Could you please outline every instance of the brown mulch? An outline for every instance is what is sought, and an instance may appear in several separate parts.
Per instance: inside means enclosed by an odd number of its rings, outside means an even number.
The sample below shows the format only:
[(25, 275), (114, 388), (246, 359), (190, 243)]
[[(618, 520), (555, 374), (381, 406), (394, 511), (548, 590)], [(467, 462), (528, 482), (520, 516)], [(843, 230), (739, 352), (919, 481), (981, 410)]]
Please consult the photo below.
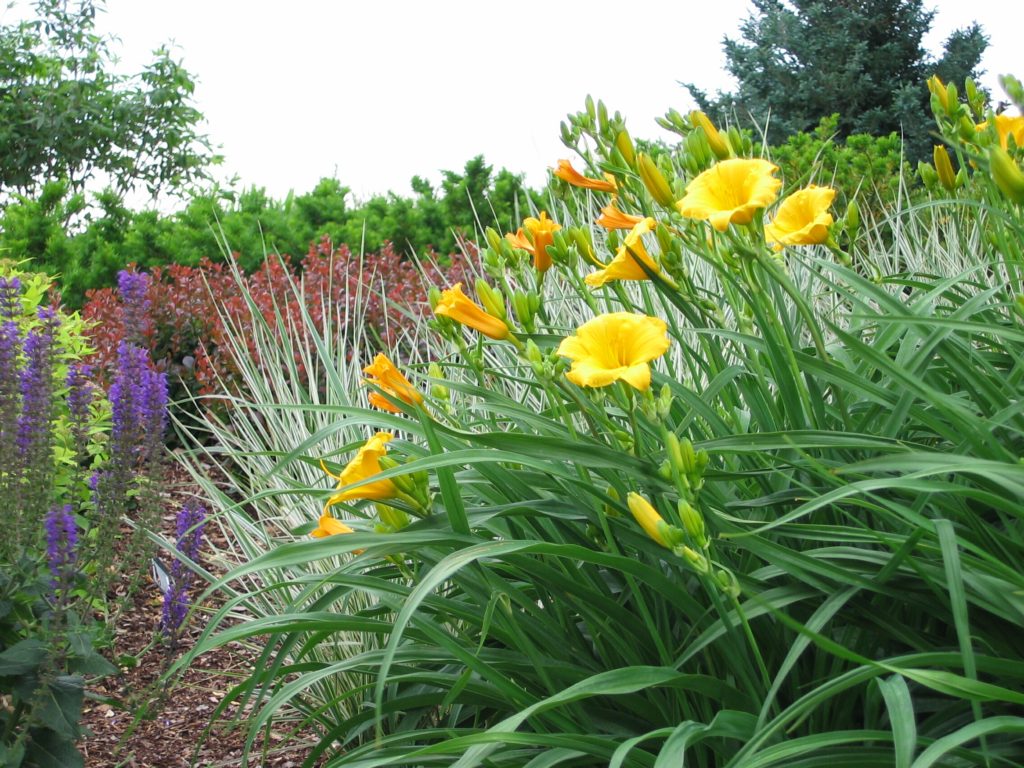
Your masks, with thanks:
[[(78, 744), (87, 768), (234, 768), (241, 765), (246, 728), (215, 727), (207, 734), (214, 711), (230, 689), (251, 670), (259, 650), (233, 643), (200, 657), (165, 690), (159, 679), (172, 661), (191, 649), (201, 632), (204, 612), (192, 613), (190, 625), (184, 628), (173, 657), (163, 642), (154, 642), (160, 624), (162, 605), (159, 587), (148, 576), (116, 623), (114, 648), (104, 654), (110, 659), (137, 658), (137, 664), (122, 666), (118, 675), (103, 679), (89, 688), (91, 694), (115, 702), (114, 706), (87, 697), (81, 720), (87, 734)], [(299, 768), (308, 755), (314, 735), (296, 739), (285, 729), (281, 733), (271, 732), (268, 745), (262, 736), (250, 753), (247, 766), (271, 768)], [(163, 534), (173, 540), (175, 516), (189, 488), (183, 472), (174, 467), (171, 472), (173, 480), (163, 521)], [(218, 721), (228, 721), (239, 712), (234, 704)], [(210, 525), (205, 533), (213, 538), (221, 535)], [(213, 546), (225, 544), (214, 539)]]

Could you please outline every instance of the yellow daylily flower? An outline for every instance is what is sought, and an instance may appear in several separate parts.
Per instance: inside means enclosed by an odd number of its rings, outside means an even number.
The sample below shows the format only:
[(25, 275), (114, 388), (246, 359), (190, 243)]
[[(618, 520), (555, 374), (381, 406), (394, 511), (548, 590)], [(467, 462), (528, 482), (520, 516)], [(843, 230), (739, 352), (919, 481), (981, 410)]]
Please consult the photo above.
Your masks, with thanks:
[(613, 201), (601, 209), (601, 214), (596, 221), (596, 224), (609, 230), (624, 229), (631, 229), (637, 224), (644, 220), (644, 217), (627, 214), (617, 208)]
[(539, 218), (531, 217), (524, 220), (524, 227), (532, 239), (532, 251), (534, 258), (534, 266), (538, 271), (544, 272), (552, 266), (551, 259), (547, 252), (546, 248), (554, 242), (553, 233), (561, 229), (562, 226), (547, 218), (546, 212), (541, 211)]
[(567, 379), (578, 385), (586, 387), (602, 387), (621, 379), (637, 389), (646, 391), (650, 386), (651, 375), (648, 363), (665, 353), (670, 344), (667, 334), (667, 324), (659, 318), (625, 312), (618, 312), (599, 315), (578, 328), (575, 335), (563, 339), (556, 353), (573, 360)]
[[(398, 369), (394, 365), (387, 356), (382, 353), (378, 353), (371, 364), (363, 368), (363, 373), (368, 376), (367, 383), (372, 384), (393, 397), (409, 404), (418, 404), (423, 402), (423, 397)], [(369, 401), (372, 406), (394, 413), (401, 413), (400, 409), (385, 398), (380, 392), (370, 392)]]
[[(994, 116), (996, 131), (998, 135), (1001, 148), (1007, 150), (1009, 145), (1009, 137), (1013, 136), (1015, 143), (1018, 148), (1024, 147), (1024, 116), (1014, 116), (1003, 113)], [(985, 131), (988, 127), (988, 120), (976, 125), (976, 131)]]
[(605, 174), (605, 179), (596, 179), (584, 176), (574, 169), (569, 160), (562, 159), (558, 161), (558, 166), (552, 174), (574, 186), (605, 192), (616, 192), (617, 186), (612, 176)]
[(753, 220), (755, 213), (771, 204), (776, 198), (782, 182), (773, 176), (778, 167), (767, 160), (735, 158), (721, 161), (696, 177), (687, 185), (685, 196), (675, 204), (683, 217), (709, 221), (716, 230), (724, 232), (730, 224), (748, 224)]
[(627, 504), (630, 511), (648, 536), (654, 541), (664, 547), (670, 548), (660, 528), (666, 525), (663, 519), (658, 513), (650, 502), (636, 492), (630, 492), (627, 496)]
[[(319, 519), (318, 526), (315, 530), (311, 532), (311, 536), (317, 538), (322, 538), (335, 535), (354, 533), (354, 529), (325, 512)], [(355, 555), (362, 554), (365, 550), (361, 549), (357, 549), (352, 551)]]
[(642, 280), (649, 279), (639, 262), (643, 263), (654, 272), (660, 272), (660, 267), (648, 254), (642, 241), (642, 236), (651, 232), (657, 224), (653, 218), (647, 217), (635, 224), (618, 249), (613, 260), (600, 271), (587, 275), (584, 279), (586, 284), (591, 287), (599, 287), (611, 280)]
[(784, 246), (820, 244), (828, 240), (833, 219), (828, 210), (836, 194), (835, 189), (811, 185), (794, 193), (786, 198), (778, 208), (774, 220), (765, 227), (766, 242), (775, 244), (777, 251)]
[(499, 340), (508, 338), (510, 331), (506, 323), (500, 319), (489, 314), (464, 294), (461, 282), (442, 292), (440, 299), (434, 309), (435, 314), (451, 318), (461, 324), (468, 326), (493, 339)]
[(351, 462), (337, 476), (331, 472), (321, 460), (321, 467), (328, 475), (338, 481), (337, 487), (341, 488), (362, 481), (367, 481), (345, 490), (330, 497), (325, 505), (325, 510), (337, 503), (361, 499), (382, 500), (393, 498), (398, 495), (398, 489), (390, 479), (374, 480), (369, 479), (383, 471), (380, 465), (380, 460), (387, 452), (386, 443), (394, 437), (391, 433), (378, 432), (361, 447)]

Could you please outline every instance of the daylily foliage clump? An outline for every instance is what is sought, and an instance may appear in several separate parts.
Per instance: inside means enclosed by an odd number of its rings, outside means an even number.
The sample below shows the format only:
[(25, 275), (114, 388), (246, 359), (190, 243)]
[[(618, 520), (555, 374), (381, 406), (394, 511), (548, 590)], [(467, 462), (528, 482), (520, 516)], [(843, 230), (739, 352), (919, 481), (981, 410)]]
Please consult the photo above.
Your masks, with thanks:
[[(1014, 124), (932, 82), (930, 86), (946, 153), (958, 163), (938, 189), (966, 197), (891, 215), (919, 239), (887, 243), (863, 228), (856, 203), (839, 212), (825, 180), (789, 180), (741, 134), (698, 113), (666, 119), (680, 140), (671, 148), (634, 141), (622, 117), (591, 101), (563, 126), (563, 140), (579, 157), (556, 162), (550, 207), (486, 233), (475, 279), (423, 292), (434, 316), (421, 327), (425, 355), (398, 363), (380, 356), (364, 369), (366, 403), (322, 411), (331, 418), (273, 471), (320, 460), (338, 487), (315, 489), (301, 539), (243, 566), (238, 575), (288, 579), (287, 621), (271, 614), (247, 626), (290, 660), (258, 672), (225, 702), (259, 691), (255, 733), (286, 699), (326, 734), (309, 758), (332, 765), (601, 766), (976, 765), (1010, 764), (1020, 752), (1024, 684), (1022, 534), (1024, 424), (1016, 407), (1022, 375), (1020, 244), (1024, 182)], [(969, 257), (953, 267), (951, 240)], [(362, 650), (342, 658), (340, 647), (360, 641)], [(1011, 99), (1024, 101), (1020, 85), (1007, 81)], [(316, 451), (339, 434), (344, 446)]]

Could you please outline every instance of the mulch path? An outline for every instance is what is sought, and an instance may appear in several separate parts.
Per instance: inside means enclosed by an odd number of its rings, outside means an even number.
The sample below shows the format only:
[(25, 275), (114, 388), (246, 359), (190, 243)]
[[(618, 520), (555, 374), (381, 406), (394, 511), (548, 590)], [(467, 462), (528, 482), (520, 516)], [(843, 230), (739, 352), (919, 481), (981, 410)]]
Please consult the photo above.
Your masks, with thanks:
[[(88, 690), (98, 696), (116, 702), (116, 706), (87, 698), (83, 711), (82, 723), (87, 734), (78, 744), (87, 768), (233, 768), (240, 765), (246, 735), (244, 728), (215, 727), (206, 735), (214, 710), (233, 685), (251, 669), (259, 651), (235, 643), (201, 656), (165, 690), (159, 679), (171, 660), (163, 642), (153, 642), (160, 625), (162, 606), (159, 587), (148, 577), (117, 622), (113, 649), (104, 655), (113, 660), (134, 656), (139, 663), (121, 667), (120, 674), (100, 680)], [(272, 768), (299, 768), (307, 757), (313, 737), (298, 740), (284, 733), (271, 732), (265, 755), (263, 736), (250, 754), (247, 766)], [(175, 516), (189, 488), (183, 472), (174, 467), (163, 527), (164, 535), (173, 540)], [(190, 625), (184, 628), (174, 658), (178, 658), (193, 646), (201, 632), (204, 612), (193, 612)], [(234, 705), (220, 720), (228, 721), (238, 712)], [(213, 526), (207, 526), (207, 536), (220, 536)], [(224, 545), (213, 538), (213, 546)], [(204, 561), (204, 568), (216, 567)]]

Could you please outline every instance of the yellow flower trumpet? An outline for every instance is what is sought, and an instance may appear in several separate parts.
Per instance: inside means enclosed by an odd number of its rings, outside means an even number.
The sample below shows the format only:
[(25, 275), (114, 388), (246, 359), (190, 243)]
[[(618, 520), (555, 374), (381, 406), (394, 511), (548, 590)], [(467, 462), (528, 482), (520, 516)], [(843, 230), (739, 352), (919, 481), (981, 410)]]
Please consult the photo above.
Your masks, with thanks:
[(343, 502), (361, 499), (382, 500), (393, 498), (399, 494), (398, 489), (390, 479), (378, 480), (369, 479), (383, 472), (379, 461), (386, 453), (386, 443), (394, 437), (391, 433), (378, 432), (363, 445), (349, 464), (337, 476), (331, 472), (321, 460), (321, 466), (324, 472), (338, 481), (337, 488), (358, 484), (330, 497), (325, 506), (325, 510), (331, 506)]
[(461, 282), (442, 292), (434, 308), (435, 315), (448, 317), (463, 325), (470, 327), (493, 339), (500, 340), (510, 337), (510, 331), (506, 323), (500, 319), (489, 314), (464, 294)]
[(765, 227), (766, 242), (775, 245), (777, 250), (784, 246), (820, 244), (826, 242), (830, 235), (829, 229), (833, 223), (833, 217), (828, 211), (836, 193), (832, 188), (811, 185), (794, 193), (785, 199), (778, 208), (774, 220)]
[(651, 378), (649, 362), (663, 354), (671, 344), (667, 336), (667, 324), (660, 318), (624, 312), (599, 315), (578, 328), (575, 335), (563, 339), (556, 353), (573, 361), (566, 377), (575, 384), (585, 387), (603, 387), (621, 379), (640, 391), (649, 389)]
[(640, 265), (642, 263), (655, 273), (659, 272), (660, 268), (648, 254), (642, 240), (642, 236), (651, 232), (656, 224), (652, 217), (639, 219), (618, 249), (615, 258), (600, 271), (588, 275), (583, 279), (589, 287), (599, 287), (611, 280), (641, 280), (648, 279), (648, 275)]
[(767, 160), (738, 158), (721, 161), (700, 174), (687, 185), (685, 196), (675, 204), (682, 216), (702, 220), (708, 220), (717, 231), (724, 232), (730, 224), (747, 224), (752, 221), (756, 212), (767, 207), (775, 200), (782, 182), (773, 175), (779, 168)]
[[(363, 369), (363, 373), (367, 375), (367, 383), (375, 385), (385, 393), (410, 405), (422, 403), (423, 397), (398, 369), (394, 365), (386, 355), (379, 353), (375, 357), (372, 363)], [(393, 413), (401, 413), (400, 409), (378, 392), (370, 392), (369, 401), (372, 406)]]

